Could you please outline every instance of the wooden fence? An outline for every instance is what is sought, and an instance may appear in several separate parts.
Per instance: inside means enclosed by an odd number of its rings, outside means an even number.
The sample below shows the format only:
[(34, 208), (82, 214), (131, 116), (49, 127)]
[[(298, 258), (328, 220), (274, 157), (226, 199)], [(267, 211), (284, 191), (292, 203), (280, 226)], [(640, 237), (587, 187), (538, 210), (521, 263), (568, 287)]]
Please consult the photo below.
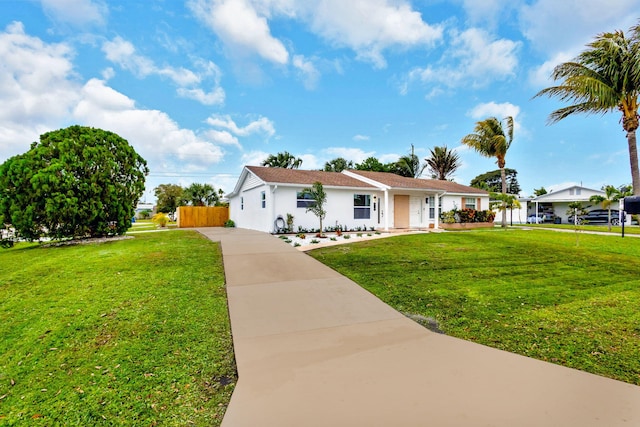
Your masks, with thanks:
[(224, 226), (225, 222), (229, 219), (229, 207), (185, 206), (179, 206), (177, 214), (177, 224), (179, 228), (208, 227), (219, 227)]

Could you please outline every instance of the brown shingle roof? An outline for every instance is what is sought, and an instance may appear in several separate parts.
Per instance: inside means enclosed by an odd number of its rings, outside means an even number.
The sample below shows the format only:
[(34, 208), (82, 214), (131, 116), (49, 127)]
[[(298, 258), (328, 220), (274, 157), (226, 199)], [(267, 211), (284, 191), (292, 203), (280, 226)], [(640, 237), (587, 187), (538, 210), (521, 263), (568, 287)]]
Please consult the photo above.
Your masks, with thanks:
[(320, 182), (325, 186), (350, 187), (371, 188), (375, 187), (362, 181), (338, 172), (328, 172), (316, 170), (303, 170), (269, 167), (249, 166), (245, 167), (265, 182), (269, 183), (290, 184), (297, 184), (309, 186), (316, 182)]
[(489, 193), (483, 190), (449, 181), (430, 179), (419, 179), (404, 177), (391, 173), (354, 170), (349, 170), (349, 172), (362, 176), (393, 188), (419, 189), (445, 191), (453, 193), (476, 194), (485, 195)]

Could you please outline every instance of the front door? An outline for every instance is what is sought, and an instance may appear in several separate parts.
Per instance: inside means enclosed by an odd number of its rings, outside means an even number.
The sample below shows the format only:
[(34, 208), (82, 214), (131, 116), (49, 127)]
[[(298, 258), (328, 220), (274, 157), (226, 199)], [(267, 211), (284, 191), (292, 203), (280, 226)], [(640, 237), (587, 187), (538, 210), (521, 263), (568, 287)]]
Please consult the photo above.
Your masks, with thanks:
[(410, 218), (409, 195), (394, 195), (394, 228), (409, 228), (410, 222)]
[(422, 199), (421, 197), (411, 196), (410, 199), (410, 227), (423, 227), (423, 212)]

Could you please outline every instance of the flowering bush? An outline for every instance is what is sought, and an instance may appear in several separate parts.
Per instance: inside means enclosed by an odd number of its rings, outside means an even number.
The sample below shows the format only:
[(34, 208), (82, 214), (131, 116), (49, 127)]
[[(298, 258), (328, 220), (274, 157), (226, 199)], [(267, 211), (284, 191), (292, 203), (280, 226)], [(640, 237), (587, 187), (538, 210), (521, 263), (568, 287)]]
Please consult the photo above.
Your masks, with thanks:
[(468, 209), (466, 208), (461, 210), (456, 209), (442, 213), (441, 218), (442, 222), (447, 224), (460, 223), (487, 222), (493, 222), (495, 218), (495, 211), (487, 210), (478, 211), (474, 209)]

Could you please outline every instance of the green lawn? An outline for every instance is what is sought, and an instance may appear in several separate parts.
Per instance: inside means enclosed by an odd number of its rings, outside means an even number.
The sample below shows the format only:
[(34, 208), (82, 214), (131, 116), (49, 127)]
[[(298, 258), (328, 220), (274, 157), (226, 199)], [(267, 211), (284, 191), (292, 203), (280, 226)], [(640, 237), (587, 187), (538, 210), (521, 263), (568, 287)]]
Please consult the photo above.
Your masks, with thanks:
[(34, 244), (21, 244), (0, 254), (0, 425), (50, 426), (55, 425), (90, 426), (135, 425), (150, 426), (219, 425), (236, 380), (220, 250), (218, 245), (191, 231), (173, 231), (169, 233), (142, 233), (132, 239), (96, 244), (44, 248)]
[(640, 385), (640, 239), (534, 230), (491, 230), (408, 235), (312, 250), (311, 255), (352, 279), (401, 312), (435, 319), (446, 334), (498, 348)]
[[(569, 224), (526, 224), (527, 227), (540, 228), (551, 228), (564, 229), (575, 230), (577, 226)], [(609, 232), (607, 225), (590, 225), (578, 225), (578, 230), (587, 232), (591, 231), (598, 232)], [(625, 231), (625, 235), (640, 234), (640, 226), (636, 225), (630, 226), (625, 226), (624, 233)], [(611, 233), (614, 233), (620, 236), (622, 231), (622, 226), (611, 226)]]

